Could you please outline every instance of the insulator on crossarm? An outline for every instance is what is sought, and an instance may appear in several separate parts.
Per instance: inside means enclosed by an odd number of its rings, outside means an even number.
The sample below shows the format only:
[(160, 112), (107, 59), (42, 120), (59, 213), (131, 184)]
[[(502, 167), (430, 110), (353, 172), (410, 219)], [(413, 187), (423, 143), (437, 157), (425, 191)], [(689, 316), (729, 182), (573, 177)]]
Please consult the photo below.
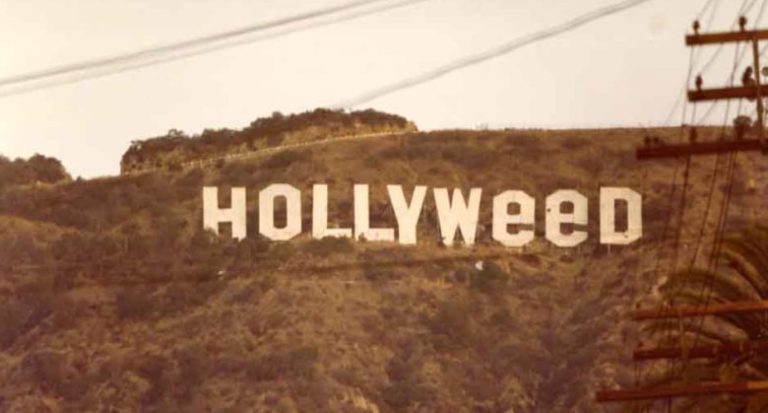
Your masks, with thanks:
[(743, 31), (747, 30), (746, 29), (747, 19), (745, 16), (740, 16), (739, 21), (740, 30)]
[(699, 20), (695, 20), (693, 23), (693, 26), (694, 34), (698, 35), (699, 34), (700, 24)]

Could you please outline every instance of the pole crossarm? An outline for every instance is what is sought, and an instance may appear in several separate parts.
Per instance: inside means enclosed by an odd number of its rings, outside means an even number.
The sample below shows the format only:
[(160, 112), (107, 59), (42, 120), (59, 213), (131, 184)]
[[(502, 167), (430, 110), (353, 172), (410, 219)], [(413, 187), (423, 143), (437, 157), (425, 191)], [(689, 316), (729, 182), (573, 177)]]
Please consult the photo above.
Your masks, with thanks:
[(691, 90), (687, 91), (688, 100), (691, 102), (698, 102), (731, 99), (756, 98), (759, 92), (757, 86), (740, 86), (736, 87), (716, 88), (711, 89)]
[(633, 359), (637, 361), (661, 359), (685, 359), (712, 358), (724, 355), (740, 355), (768, 351), (768, 340), (761, 340), (759, 341), (747, 341), (723, 343), (697, 346), (689, 348), (681, 347), (671, 347), (643, 348), (635, 350), (633, 354)]
[[(736, 116), (733, 126), (735, 139), (699, 142), (696, 128), (691, 128), (688, 142), (668, 145), (656, 137), (646, 136), (645, 145), (636, 149), (636, 159), (651, 159), (689, 157), (699, 155), (730, 153), (741, 151), (761, 151), (768, 155), (768, 147), (765, 134), (765, 115), (763, 78), (766, 68), (761, 66), (760, 42), (768, 39), (768, 30), (757, 29), (746, 30), (746, 16), (740, 16), (739, 21), (740, 31), (699, 33), (700, 22), (694, 22), (694, 34), (685, 35), (686, 46), (722, 45), (732, 43), (750, 43), (753, 60), (741, 76), (741, 85), (717, 88), (703, 89), (704, 81), (700, 73), (696, 78), (695, 89), (686, 90), (689, 102), (700, 102), (739, 99), (748, 99), (755, 104), (756, 119), (753, 123), (750, 116)], [(596, 402), (626, 402), (724, 394), (744, 395), (761, 392), (768, 393), (768, 380), (735, 382), (709, 381), (695, 383), (639, 387), (620, 389), (604, 389), (596, 393)], [(749, 356), (768, 352), (768, 340), (700, 344), (687, 346), (684, 342), (677, 346), (673, 345), (635, 349), (632, 358), (636, 361), (663, 359), (680, 359), (685, 367), (686, 359), (715, 358), (725, 355)], [(697, 305), (685, 305), (647, 309), (639, 309), (630, 313), (633, 320), (640, 321), (765, 312), (768, 316), (768, 300), (756, 301), (744, 301)], [(735, 61), (731, 79), (738, 68)]]
[(637, 321), (652, 320), (670, 318), (677, 318), (725, 314), (746, 313), (753, 312), (768, 311), (768, 299), (761, 301), (749, 301), (731, 302), (719, 304), (696, 306), (684, 306), (656, 309), (638, 310), (631, 313), (633, 320)]
[(768, 392), (768, 381), (746, 381), (748, 382), (725, 383), (715, 382), (665, 387), (637, 388), (614, 390), (605, 390), (597, 392), (596, 397), (596, 401), (601, 402), (615, 402), (660, 399), (673, 397), (706, 396), (718, 394), (749, 394), (763, 392)]
[(718, 32), (694, 34), (686, 35), (685, 42), (687, 46), (696, 46), (728, 43), (741, 42), (747, 42), (755, 40), (768, 40), (768, 30), (743, 30), (745, 31), (725, 32)]

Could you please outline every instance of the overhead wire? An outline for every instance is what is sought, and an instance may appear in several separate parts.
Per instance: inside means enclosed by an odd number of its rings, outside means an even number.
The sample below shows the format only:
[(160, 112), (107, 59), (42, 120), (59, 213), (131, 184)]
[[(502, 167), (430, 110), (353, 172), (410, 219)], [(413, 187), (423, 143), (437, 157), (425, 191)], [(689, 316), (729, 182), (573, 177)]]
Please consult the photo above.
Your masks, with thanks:
[[(738, 24), (739, 18), (742, 15), (749, 12), (756, 2), (758, 0), (742, 0), (742, 3), (737, 13), (736, 19), (734, 21), (731, 26), (731, 30)], [(707, 61), (702, 68), (701, 67), (696, 73), (702, 73), (706, 72), (717, 59), (724, 48), (724, 44), (719, 44), (716, 49), (712, 56)]]
[[(687, 193), (691, 162), (691, 156), (686, 156), (685, 163), (683, 185), (678, 212), (677, 222), (678, 226), (676, 232), (675, 241), (673, 245), (672, 264), (667, 267), (668, 271), (667, 274), (674, 273), (676, 270), (679, 252), (679, 247), (682, 236), (682, 229), (684, 220), (687, 198)], [(690, 83), (690, 78), (692, 75), (692, 70), (696, 63), (696, 58), (697, 54), (694, 53), (694, 49), (690, 49), (689, 60), (686, 84)], [(681, 126), (681, 139), (684, 131), (687, 106), (687, 102), (683, 108)], [(670, 195), (668, 209), (670, 212), (667, 216), (668, 220), (665, 224), (665, 229), (664, 233), (666, 234), (666, 228), (669, 224), (669, 220), (671, 216), (671, 203), (674, 196), (674, 191)], [(693, 105), (693, 110), (691, 116), (691, 124), (695, 129), (696, 123), (696, 105)], [(709, 1), (699, 13), (697, 19), (700, 19), (711, 4)], [(713, 21), (714, 15), (711, 15), (709, 24)], [(675, 164), (675, 172), (679, 166), (679, 164)], [(675, 175), (673, 175), (673, 187), (675, 180)], [(743, 1), (742, 8), (747, 1)]]
[[(715, 189), (715, 187), (721, 166), (722, 154), (718, 153), (715, 159), (715, 163), (707, 193), (707, 199), (705, 205), (705, 209), (695, 249), (689, 265), (689, 269), (692, 269), (696, 262), (700, 251), (701, 242), (704, 236)], [(725, 133), (729, 118), (730, 105), (730, 101), (727, 101), (727, 103), (721, 130), (720, 135), (721, 140), (725, 138)], [(733, 82), (733, 76), (737, 67), (736, 66), (736, 61), (734, 61), (734, 65), (731, 72), (731, 85)]]
[(367, 92), (348, 100), (331, 105), (334, 108), (343, 109), (358, 106), (387, 95), (423, 84), (460, 70), (503, 56), (520, 48), (569, 32), (594, 21), (638, 6), (652, 0), (625, 0), (589, 12), (552, 27), (525, 35), (488, 50), (461, 58), (417, 75), (403, 79)]
[(29, 82), (16, 87), (0, 86), (0, 98), (22, 94), (39, 90), (103, 77), (111, 75), (177, 61), (226, 49), (281, 37), (292, 34), (335, 24), (425, 2), (431, 0), (405, 0), (344, 15), (328, 20), (316, 22), (310, 22), (298, 27), (290, 27), (284, 30), (267, 33), (259, 36), (252, 36), (230, 40), (223, 43), (218, 43), (176, 54), (171, 53), (158, 55), (145, 59), (137, 59), (134, 63), (106, 66), (100, 71), (89, 71), (73, 73), (71, 77), (56, 77), (46, 82)]
[[(724, 243), (727, 221), (733, 193), (736, 165), (736, 161), (738, 156), (737, 152), (733, 151), (728, 154), (726, 169), (726, 180), (725, 187), (715, 231), (713, 243), (708, 259), (707, 272), (710, 276), (705, 281), (700, 290), (700, 296), (703, 296), (703, 306), (709, 305), (713, 293), (711, 284), (714, 277), (714, 273), (719, 269), (722, 248)], [(766, 0), (763, 0), (755, 22), (755, 29), (758, 26), (766, 6)], [(694, 346), (698, 343), (699, 335), (694, 336)], [(738, 113), (741, 114), (741, 101), (739, 101)], [(704, 322), (704, 317), (701, 318), (700, 325)], [(760, 76), (760, 73), (756, 73), (755, 76)]]
[[(725, 205), (721, 204), (720, 212), (714, 234), (713, 252), (722, 236), (724, 216)], [(733, 65), (731, 71), (729, 85), (733, 84), (736, 71), (741, 58), (740, 48), (738, 44), (735, 49)], [(695, 318), (688, 323), (681, 321), (681, 329), (680, 334), (681, 346), (683, 345), (682, 341), (685, 337), (686, 331), (691, 331), (697, 322)], [(677, 375), (682, 375), (689, 365), (689, 360), (682, 358)], [(716, 159), (715, 168), (710, 187), (714, 187), (718, 177), (719, 167), (719, 163)], [(726, 164), (726, 182), (730, 174), (729, 168), (732, 166), (733, 157), (731, 153)], [(678, 293), (683, 290), (689, 281), (689, 277), (685, 277), (677, 289)], [(706, 290), (709, 283), (707, 279), (697, 295), (700, 297), (706, 294)], [(726, 127), (728, 120), (729, 104), (726, 110), (726, 116), (723, 127)], [(741, 101), (739, 101), (737, 108), (737, 115), (741, 115)], [(700, 317), (698, 323), (700, 328), (704, 321), (704, 317)], [(693, 346), (695, 347), (698, 342), (698, 335), (695, 335)], [(696, 261), (691, 260), (688, 275)], [(724, 195), (723, 202), (727, 202)], [(699, 234), (703, 234), (702, 229)]]
[[(711, 5), (712, 9), (707, 23), (704, 27), (711, 27), (715, 16), (716, 16), (718, 8), (721, 3), (721, 0), (714, 0), (707, 2), (697, 15), (696, 21), (702, 21), (707, 11)], [(688, 79), (678, 95), (663, 122), (662, 125), (669, 125), (676, 111), (677, 111), (686, 95), (690, 79)], [(692, 50), (691, 53), (699, 53), (698, 49)], [(692, 68), (689, 65), (689, 72)]]
[(138, 59), (149, 58), (184, 49), (202, 46), (258, 32), (329, 15), (388, 0), (357, 0), (338, 5), (322, 8), (265, 22), (259, 23), (221, 32), (172, 43), (147, 48), (131, 52), (118, 54), (106, 57), (86, 60), (78, 62), (30, 72), (0, 78), (0, 86), (5, 86), (22, 82), (26, 82), (64, 74), (124, 63), (129, 63)]
[[(715, 272), (719, 267), (720, 255), (724, 240), (727, 223), (727, 219), (733, 192), (736, 160), (738, 155), (734, 150), (728, 154), (725, 167), (725, 185), (719, 213), (717, 218), (712, 246), (708, 259), (707, 270), (708, 277), (705, 278), (697, 294), (698, 300), (708, 307), (712, 297), (712, 284)], [(755, 28), (759, 24), (766, 4), (765, 0), (763, 1), (755, 23)], [(711, 199), (717, 174), (714, 174), (710, 187), (709, 199)], [(691, 260), (691, 267), (694, 265), (698, 252), (698, 246)], [(692, 347), (697, 346), (699, 339), (699, 335), (694, 335)], [(734, 61), (734, 66), (731, 75), (732, 79), (739, 60), (738, 56)], [(698, 321), (698, 330), (702, 327), (705, 318), (703, 315)], [(737, 107), (737, 115), (741, 115), (741, 100)], [(693, 328), (697, 320), (693, 319), (689, 324), (689, 328)], [(720, 156), (718, 155), (716, 166), (717, 171)], [(681, 333), (682, 340), (685, 329)], [(740, 55), (737, 48), (736, 56)], [(686, 366), (685, 359), (682, 368)], [(709, 204), (706, 209), (708, 214)], [(754, 76), (760, 76), (759, 72)]]
[[(667, 202), (665, 218), (661, 237), (662, 237), (660, 245), (657, 250), (656, 261), (653, 271), (653, 277), (659, 278), (663, 261), (663, 257), (662, 252), (666, 249), (663, 247), (667, 238), (673, 215), (673, 206), (677, 185), (677, 178), (679, 171), (680, 163), (675, 163), (673, 170), (669, 194), (667, 197)], [(678, 259), (679, 247), (682, 234), (681, 230), (684, 213), (687, 188), (688, 184), (690, 164), (691, 159), (689, 155), (685, 160), (684, 179), (683, 189), (677, 216), (678, 220), (678, 225), (672, 247), (673, 253), (671, 257), (672, 264), (666, 267), (668, 270), (666, 277), (672, 272), (671, 268), (676, 266)], [(686, 91), (691, 78), (698, 54), (695, 49), (691, 49), (689, 53), (688, 66), (683, 91)], [(685, 101), (681, 114), (681, 120), (680, 125), (681, 139), (684, 135), (688, 102)], [(636, 368), (635, 371), (636, 374), (635, 381), (644, 381), (645, 373), (642, 369)], [(701, 19), (707, 9), (712, 3), (708, 1), (698, 15), (697, 20)], [(668, 120), (672, 116), (681, 101), (680, 96), (668, 116)], [(668, 369), (674, 369), (671, 360), (668, 360)], [(668, 409), (671, 409), (671, 399), (668, 399)], [(693, 121), (695, 118), (695, 106), (692, 116)], [(670, 332), (666, 332), (667, 339), (670, 339)], [(709, 17), (711, 22), (713, 17)], [(637, 375), (643, 376), (638, 378)]]
[[(723, 198), (714, 234), (713, 248), (709, 258), (710, 266), (717, 269), (720, 252), (722, 245), (733, 188), (736, 153), (731, 152), (726, 163), (726, 188)], [(689, 272), (696, 263), (708, 220), (715, 186), (719, 173), (721, 157), (719, 153), (715, 160), (714, 170), (710, 181), (704, 215), (692, 256), (689, 265)], [(733, 84), (735, 73), (743, 56), (744, 50), (740, 54), (738, 44), (734, 56), (733, 66), (728, 83)], [(679, 360), (679, 372), (674, 374), (675, 364), (671, 364), (672, 375), (683, 373), (688, 364), (688, 360), (684, 358)], [(755, 21), (755, 27), (759, 24), (766, 5), (766, 0), (763, 1)], [(725, 117), (721, 133), (724, 135), (728, 120), (730, 100), (726, 106)], [(705, 287), (706, 296), (704, 305), (708, 305), (711, 295), (711, 289)], [(684, 339), (686, 327), (681, 323), (680, 341)], [(705, 112), (703, 119), (707, 119), (713, 108), (714, 104)], [(672, 400), (670, 397), (667, 401), (667, 409), (671, 412)], [(686, 179), (690, 162), (690, 154), (686, 162)], [(685, 205), (685, 188), (680, 205)], [(736, 111), (741, 115), (741, 100)], [(677, 287), (681, 289), (688, 279), (684, 279), (682, 284)], [(696, 335), (693, 346), (695, 347), (699, 337)], [(749, 4), (748, 9), (755, 5), (755, 0)], [(693, 327), (696, 320), (692, 320), (689, 327)], [(705, 285), (711, 283), (711, 280), (705, 280)], [(695, 118), (695, 106), (692, 118)], [(682, 225), (682, 218), (677, 221)], [(745, 3), (742, 3), (742, 11)], [(755, 76), (761, 76), (757, 72)], [(699, 322), (703, 323), (703, 317)], [(676, 258), (677, 249), (674, 254)]]
[[(740, 17), (749, 12), (756, 3), (757, 0), (742, 0), (741, 6), (738, 9), (736, 17), (731, 25), (732, 31), (738, 24)], [(696, 72), (701, 76), (708, 70), (721, 53), (725, 46), (722, 43), (717, 45), (717, 47), (714, 53), (701, 69)], [(711, 103), (699, 122), (702, 123), (713, 111), (720, 101), (721, 100), (716, 100)], [(737, 61), (734, 65), (738, 66), (746, 54), (747, 47), (745, 48), (738, 54)], [(735, 72), (732, 72), (729, 79), (732, 83)], [(729, 100), (725, 102), (729, 104)]]

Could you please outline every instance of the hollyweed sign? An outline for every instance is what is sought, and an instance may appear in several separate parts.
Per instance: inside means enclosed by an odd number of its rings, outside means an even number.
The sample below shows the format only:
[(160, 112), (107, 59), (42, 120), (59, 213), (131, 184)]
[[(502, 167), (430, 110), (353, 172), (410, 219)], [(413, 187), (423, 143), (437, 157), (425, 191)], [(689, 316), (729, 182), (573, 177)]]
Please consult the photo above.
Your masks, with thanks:
[[(417, 228), (429, 191), (434, 202), (442, 244), (452, 246), (460, 237), (464, 245), (473, 245), (478, 231), (481, 201), (484, 194), (482, 188), (471, 188), (467, 194), (459, 189), (415, 187), (407, 197), (402, 185), (387, 185), (386, 189), (395, 220), (389, 228), (373, 228), (370, 223), (369, 190), (368, 184), (354, 184), (353, 189), (353, 228), (328, 227), (328, 187), (324, 184), (315, 184), (312, 189), (312, 237), (318, 239), (326, 237), (347, 237), (359, 240), (393, 242), (410, 245), (417, 244)], [(642, 236), (642, 196), (632, 189), (623, 187), (601, 187), (599, 194), (599, 243), (629, 245)], [(258, 231), (262, 236), (275, 241), (290, 240), (303, 232), (301, 190), (287, 184), (272, 184), (258, 192)], [(523, 247), (534, 239), (536, 200), (522, 190), (508, 190), (492, 196), (491, 234), (494, 240), (507, 247)], [(587, 232), (578, 228), (588, 225), (588, 199), (576, 190), (565, 189), (552, 192), (544, 201), (545, 217), (545, 238), (558, 247), (575, 247), (589, 238)], [(218, 204), (218, 187), (203, 187), (203, 227), (218, 233), (221, 222), (231, 224), (233, 238), (245, 239), (248, 215), (246, 208), (246, 189), (242, 187), (231, 188), (231, 205), (224, 207)], [(284, 225), (278, 226), (275, 219), (275, 205), (279, 198), (286, 205)], [(626, 205), (626, 223), (623, 230), (617, 229), (616, 212), (619, 202)], [(573, 224), (574, 230), (567, 233), (562, 231), (562, 224)], [(562, 212), (565, 204), (572, 205), (569, 212)], [(514, 213), (509, 212), (512, 205), (517, 205)]]

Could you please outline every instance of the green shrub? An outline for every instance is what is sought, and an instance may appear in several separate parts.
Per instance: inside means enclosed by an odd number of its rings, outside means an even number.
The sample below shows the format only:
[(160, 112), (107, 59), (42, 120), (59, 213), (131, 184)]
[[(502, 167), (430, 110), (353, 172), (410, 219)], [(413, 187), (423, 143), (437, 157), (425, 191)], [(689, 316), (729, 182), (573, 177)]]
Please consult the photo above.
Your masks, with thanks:
[(272, 135), (267, 137), (266, 141), (268, 146), (274, 147), (280, 145), (285, 140), (285, 136), (281, 134), (277, 135)]
[(349, 253), (354, 251), (354, 246), (351, 240), (346, 237), (325, 237), (318, 240), (313, 240), (307, 243), (304, 247), (305, 251), (313, 255), (318, 255), (322, 256), (343, 253)]
[(125, 289), (116, 293), (115, 300), (117, 315), (120, 319), (144, 319), (150, 316), (154, 310), (154, 298), (148, 289), (141, 288), (139, 289)]
[(406, 381), (396, 382), (386, 387), (382, 392), (382, 396), (386, 404), (395, 409), (406, 409), (418, 403), (422, 404), (430, 401), (434, 398), (435, 390), (426, 384), (408, 380)]
[(13, 298), (4, 300), (0, 305), (0, 349), (10, 345), (20, 336), (24, 329), (27, 311), (27, 307), (21, 302)]
[(162, 317), (172, 316), (186, 310), (206, 304), (210, 298), (222, 291), (226, 286), (226, 281), (214, 280), (209, 281), (187, 282), (186, 281), (174, 284), (158, 297), (152, 297), (152, 312)]
[(494, 163), (500, 156), (498, 151), (492, 151), (474, 146), (462, 145), (452, 145), (442, 150), (442, 158), (456, 164), (471, 168), (481, 168)]
[(64, 353), (47, 350), (47, 351), (32, 352), (26, 355), (21, 362), (21, 372), (25, 378), (38, 385), (42, 385), (49, 389), (54, 394), (66, 400), (74, 401), (80, 399), (87, 391), (90, 385), (88, 377), (69, 364)]
[(0, 268), (4, 265), (33, 264), (41, 264), (47, 257), (47, 251), (43, 244), (36, 241), (36, 235), (22, 230), (14, 229), (13, 232), (0, 233)]
[(507, 329), (515, 325), (515, 319), (507, 308), (501, 308), (492, 313), (488, 320), (492, 327), (502, 329)]
[(311, 346), (300, 346), (261, 356), (252, 362), (246, 371), (247, 376), (252, 380), (257, 381), (268, 381), (275, 380), (279, 378), (310, 378), (314, 376), (316, 367), (315, 363), (318, 357), (318, 351), (317, 347)]
[(51, 314), (52, 309), (51, 300), (52, 296), (48, 292), (33, 291), (18, 298), (14, 297), (6, 298), (0, 303), (0, 348), (4, 348), (12, 344), (22, 335), (36, 326)]
[(430, 330), (432, 334), (432, 342), (436, 349), (445, 351), (463, 347), (469, 344), (475, 330), (475, 326), (471, 316), (472, 312), (467, 303), (459, 300), (451, 300), (442, 302), (439, 306), (435, 315), (427, 320), (427, 326)]
[(289, 259), (293, 257), (297, 254), (297, 248), (293, 244), (285, 242), (276, 242), (271, 245), (268, 252), (268, 257), (272, 260), (280, 261), (284, 261)]
[(147, 405), (154, 405), (163, 399), (163, 398), (170, 390), (173, 378), (171, 374), (173, 370), (173, 365), (169, 359), (162, 355), (147, 355), (135, 360), (137, 364), (135, 368), (138, 374), (145, 379), (150, 382), (151, 386), (141, 397), (142, 404)]
[(264, 166), (268, 168), (285, 168), (296, 162), (305, 161), (309, 159), (310, 153), (306, 151), (285, 150), (276, 154), (269, 158), (264, 162)]
[(193, 345), (182, 349), (176, 354), (176, 362), (178, 369), (178, 377), (175, 384), (180, 387), (183, 393), (189, 395), (193, 389), (203, 383), (208, 376), (209, 370), (209, 358), (203, 348), (197, 345)]
[(58, 159), (47, 157), (37, 154), (26, 160), (19, 158), (12, 161), (4, 156), (0, 155), (0, 191), (7, 187), (14, 185), (32, 184), (37, 182), (54, 183), (71, 179), (61, 163)]
[(470, 280), (470, 287), (476, 290), (487, 294), (504, 292), (509, 280), (509, 276), (500, 266), (493, 262), (488, 261), (484, 262), (482, 270), (473, 274)]
[(562, 140), (561, 145), (563, 148), (570, 151), (583, 149), (587, 148), (591, 146), (592, 142), (588, 137), (569, 137)]
[(405, 409), (416, 404), (429, 402), (434, 399), (435, 392), (433, 388), (427, 384), (422, 369), (424, 362), (424, 346), (421, 341), (414, 339), (402, 344), (401, 351), (389, 360), (386, 370), (390, 385), (383, 389), (382, 396), (386, 404), (395, 409)]

